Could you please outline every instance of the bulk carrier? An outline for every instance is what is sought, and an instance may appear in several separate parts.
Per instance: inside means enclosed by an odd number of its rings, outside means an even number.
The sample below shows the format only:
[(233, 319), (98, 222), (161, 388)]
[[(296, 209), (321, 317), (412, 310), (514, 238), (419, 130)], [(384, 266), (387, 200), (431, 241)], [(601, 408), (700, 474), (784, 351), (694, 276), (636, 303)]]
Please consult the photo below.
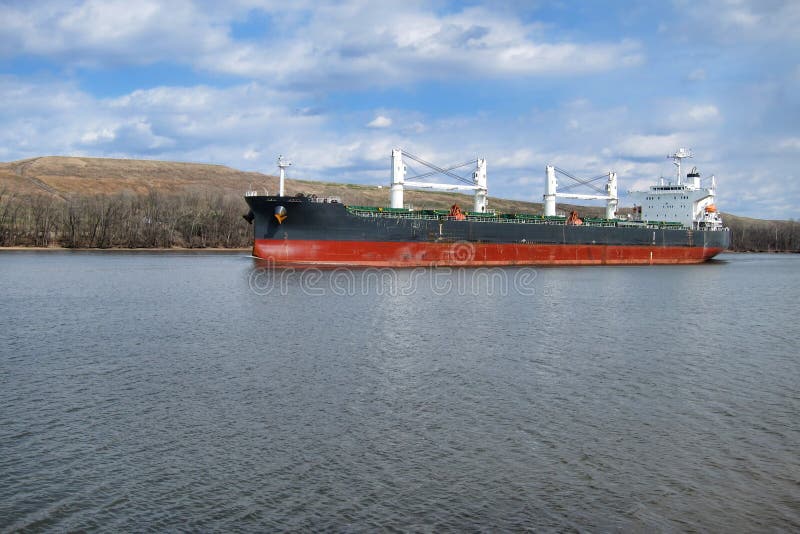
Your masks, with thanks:
[[(704, 187), (696, 167), (683, 177), (680, 161), (693, 155), (682, 148), (670, 156), (677, 167), (676, 181), (663, 180), (644, 191), (628, 192), (635, 204), (626, 217), (617, 217), (618, 196), (616, 172), (585, 181), (549, 165), (545, 170), (544, 214), (499, 214), (488, 209), (486, 159), (478, 159), (470, 181), (452, 172), (458, 165), (445, 170), (397, 148), (392, 153), (390, 207), (344, 205), (338, 197), (288, 196), (284, 194), (285, 169), (292, 164), (279, 157), (280, 178), (278, 195), (249, 191), (244, 197), (251, 210), (245, 217), (254, 227), (253, 256), (282, 265), (403, 267), (434, 266), (577, 265), (646, 264), (684, 264), (705, 262), (730, 246), (730, 234), (715, 206), (716, 181), (713, 176)], [(473, 211), (463, 211), (454, 204), (450, 210), (414, 209), (403, 204), (403, 190), (408, 187), (475, 192)], [(606, 200), (605, 218), (581, 218), (574, 212), (568, 215), (556, 212), (556, 198)], [(418, 181), (434, 173), (430, 171), (408, 179), (404, 156), (465, 183), (456, 186)], [(594, 189), (598, 194), (581, 194), (558, 192), (557, 172)], [(599, 178), (605, 179), (604, 188), (593, 185)]]

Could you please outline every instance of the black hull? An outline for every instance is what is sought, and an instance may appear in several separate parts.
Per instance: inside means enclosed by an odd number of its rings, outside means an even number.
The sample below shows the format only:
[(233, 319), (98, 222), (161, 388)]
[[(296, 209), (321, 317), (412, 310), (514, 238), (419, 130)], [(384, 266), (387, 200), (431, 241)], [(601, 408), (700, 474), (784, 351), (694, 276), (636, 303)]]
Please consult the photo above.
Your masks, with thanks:
[[(350, 213), (343, 204), (314, 202), (294, 197), (260, 197), (245, 197), (254, 215), (254, 235), (256, 239), (277, 239), (355, 241), (413, 241), (428, 242), (457, 241), (491, 243), (528, 243), (576, 245), (585, 244), (691, 247), (729, 248), (730, 240), (729, 231), (706, 231), (666, 228), (653, 228), (626, 226), (576, 226), (560, 224), (440, 220), (386, 217), (363, 217)], [(280, 224), (274, 215), (277, 205), (286, 208), (286, 219)]]

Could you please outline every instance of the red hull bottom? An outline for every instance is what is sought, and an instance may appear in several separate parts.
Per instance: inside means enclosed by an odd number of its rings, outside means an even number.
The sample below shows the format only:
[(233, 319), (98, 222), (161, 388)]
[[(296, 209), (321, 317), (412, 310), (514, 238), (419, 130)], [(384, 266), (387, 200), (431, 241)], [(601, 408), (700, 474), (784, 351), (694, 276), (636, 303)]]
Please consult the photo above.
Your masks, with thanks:
[(721, 252), (722, 248), (641, 246), (520, 244), (516, 243), (500, 244), (472, 243), (467, 242), (445, 243), (291, 240), (256, 240), (253, 247), (253, 255), (283, 265), (353, 266), (388, 267), (473, 266), (552, 265), (618, 265), (691, 264), (704, 262)]

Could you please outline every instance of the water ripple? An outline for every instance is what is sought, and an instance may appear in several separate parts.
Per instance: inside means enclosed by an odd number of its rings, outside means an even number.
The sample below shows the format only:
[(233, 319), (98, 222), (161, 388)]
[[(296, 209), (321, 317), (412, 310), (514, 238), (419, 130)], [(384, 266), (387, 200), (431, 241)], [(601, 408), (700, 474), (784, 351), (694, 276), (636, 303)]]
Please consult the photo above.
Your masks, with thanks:
[[(17, 254), (0, 257), (0, 282), (5, 308), (0, 323), (0, 531), (34, 530), (231, 530), (400, 531), (525, 530), (551, 531), (800, 530), (800, 462), (797, 458), (800, 368), (795, 347), (800, 327), (786, 315), (798, 299), (798, 258), (781, 256), (730, 256), (729, 261), (698, 267), (539, 269), (536, 295), (433, 292), (429, 271), (417, 277), (418, 289), (409, 295), (377, 290), (375, 284), (348, 294), (308, 295), (298, 277), (286, 276), (282, 294), (255, 293), (248, 284), (256, 265), (246, 257), (212, 255)], [(465, 273), (454, 271), (454, 287)], [(322, 272), (321, 284), (335, 274)]]

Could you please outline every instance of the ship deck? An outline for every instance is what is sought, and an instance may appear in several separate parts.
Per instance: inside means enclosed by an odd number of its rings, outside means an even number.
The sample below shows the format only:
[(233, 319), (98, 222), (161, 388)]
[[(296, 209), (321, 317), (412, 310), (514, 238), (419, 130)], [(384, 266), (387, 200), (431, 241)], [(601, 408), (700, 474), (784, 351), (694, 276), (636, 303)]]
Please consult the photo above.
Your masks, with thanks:
[[(346, 206), (348, 213), (361, 217), (370, 218), (408, 219), (429, 220), (442, 220), (449, 221), (458, 219), (449, 215), (449, 210), (417, 210), (364, 206)], [(465, 212), (466, 221), (502, 223), (525, 224), (565, 225), (568, 217), (560, 216), (548, 216), (518, 213), (504, 214), (469, 212)], [(622, 219), (611, 219), (586, 217), (581, 219), (584, 226), (603, 227), (628, 227), (662, 229), (684, 229), (683, 225), (679, 222), (641, 221)]]

